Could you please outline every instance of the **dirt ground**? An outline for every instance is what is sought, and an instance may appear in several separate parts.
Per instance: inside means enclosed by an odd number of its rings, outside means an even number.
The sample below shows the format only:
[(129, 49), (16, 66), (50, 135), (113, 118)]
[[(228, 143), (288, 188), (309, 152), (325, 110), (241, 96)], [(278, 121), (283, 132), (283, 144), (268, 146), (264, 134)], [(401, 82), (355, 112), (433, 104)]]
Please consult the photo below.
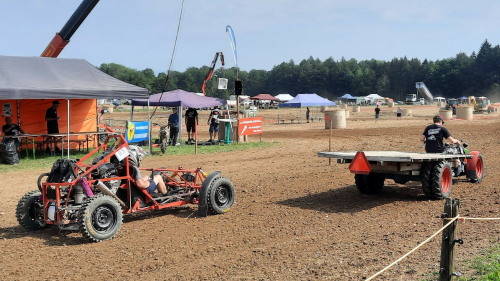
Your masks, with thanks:
[[(329, 167), (327, 159), (317, 157), (318, 152), (328, 150), (329, 134), (323, 122), (278, 125), (275, 120), (293, 118), (299, 113), (298, 109), (260, 111), (258, 115), (264, 118), (263, 141), (279, 142), (274, 147), (213, 154), (144, 158), (143, 167), (201, 167), (207, 172), (220, 171), (235, 184), (236, 204), (227, 214), (202, 218), (197, 218), (197, 206), (193, 206), (125, 216), (123, 225), (115, 239), (99, 243), (87, 243), (78, 232), (60, 232), (54, 227), (37, 232), (28, 232), (18, 225), (15, 216), (16, 203), (26, 192), (36, 189), (36, 178), (46, 170), (3, 173), (1, 178), (0, 239), (0, 280), (60, 280), (64, 279), (105, 280), (248, 280), (362, 280), (369, 277), (418, 245), (441, 227), (444, 201), (431, 201), (425, 198), (417, 181), (402, 186), (386, 179), (383, 191), (376, 195), (361, 194), (354, 185), (354, 179), (347, 165), (334, 163)], [(500, 156), (500, 113), (477, 116), (473, 121), (451, 120), (445, 123), (454, 137), (468, 142), (470, 150), (480, 150), (485, 160), (485, 178), (481, 184), (473, 184), (459, 179), (453, 186), (452, 197), (461, 199), (460, 215), (471, 217), (500, 217), (500, 173), (495, 162)], [(364, 108), (361, 113), (351, 113), (346, 129), (333, 131), (332, 151), (373, 150), (391, 150), (424, 152), (418, 138), (437, 112), (437, 106), (412, 107), (414, 116), (396, 122), (395, 109), (384, 107), (379, 121), (375, 123), (373, 107)], [(497, 221), (467, 221), (458, 225), (459, 236), (465, 242), (456, 249), (456, 271), (472, 274), (464, 260), (473, 258), (499, 242), (500, 226)], [(439, 270), (440, 240), (440, 235), (375, 280), (422, 280)], [(208, 139), (208, 126), (201, 125), (199, 139)], [(200, 112), (200, 124), (206, 124), (207, 112)], [(127, 118), (128, 113), (115, 113), (112, 118)], [(258, 141), (258, 137), (251, 137), (249, 141)]]

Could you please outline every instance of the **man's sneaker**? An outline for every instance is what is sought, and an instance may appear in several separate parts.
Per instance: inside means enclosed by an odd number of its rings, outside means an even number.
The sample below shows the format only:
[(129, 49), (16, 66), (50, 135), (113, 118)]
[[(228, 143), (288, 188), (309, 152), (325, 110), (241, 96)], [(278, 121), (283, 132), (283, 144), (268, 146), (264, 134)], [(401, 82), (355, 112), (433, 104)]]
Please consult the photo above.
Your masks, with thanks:
[(48, 147), (46, 147), (45, 151), (46, 153), (50, 153), (51, 151), (52, 150)]

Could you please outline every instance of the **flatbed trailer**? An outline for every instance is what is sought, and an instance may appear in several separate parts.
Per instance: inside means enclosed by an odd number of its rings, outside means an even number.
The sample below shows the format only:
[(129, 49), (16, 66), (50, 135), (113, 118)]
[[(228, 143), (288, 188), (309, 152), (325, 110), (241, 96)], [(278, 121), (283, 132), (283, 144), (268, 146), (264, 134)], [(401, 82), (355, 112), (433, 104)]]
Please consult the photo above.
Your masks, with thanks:
[[(355, 174), (355, 183), (358, 189), (363, 193), (367, 193), (371, 194), (380, 192), (384, 185), (385, 179), (393, 179), (396, 183), (404, 184), (410, 181), (420, 181), (425, 195), (432, 199), (441, 199), (450, 197), (454, 177), (464, 176), (472, 182), (478, 183), (482, 181), (483, 175), (483, 158), (479, 152), (473, 151), (468, 154), (452, 154), (430, 153), (407, 152), (395, 151), (352, 151), (348, 152), (319, 152), (317, 156), (328, 158), (336, 158), (338, 163), (342, 164), (346, 163), (350, 163), (349, 170)], [(464, 166), (460, 173), (454, 174), (454, 161)]]

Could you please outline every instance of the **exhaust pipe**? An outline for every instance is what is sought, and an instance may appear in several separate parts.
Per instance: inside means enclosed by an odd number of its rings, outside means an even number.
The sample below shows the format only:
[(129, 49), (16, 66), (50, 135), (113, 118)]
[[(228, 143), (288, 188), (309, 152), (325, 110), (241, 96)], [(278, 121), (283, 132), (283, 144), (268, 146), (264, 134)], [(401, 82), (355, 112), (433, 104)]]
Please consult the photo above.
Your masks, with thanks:
[(95, 186), (104, 193), (116, 199), (123, 208), (126, 208), (126, 204), (114, 194), (108, 189), (106, 185), (105, 185), (99, 180), (98, 179), (95, 183)]

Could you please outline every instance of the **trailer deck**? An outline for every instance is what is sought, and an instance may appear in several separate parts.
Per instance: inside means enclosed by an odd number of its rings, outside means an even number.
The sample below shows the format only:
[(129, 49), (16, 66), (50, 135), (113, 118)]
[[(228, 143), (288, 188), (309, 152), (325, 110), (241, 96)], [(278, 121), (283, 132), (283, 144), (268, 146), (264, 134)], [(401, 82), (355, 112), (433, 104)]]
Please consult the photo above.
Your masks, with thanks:
[[(409, 152), (393, 151), (363, 151), (366, 157), (369, 162), (427, 162), (444, 160), (459, 159), (472, 159), (474, 155), (464, 154), (466, 155), (454, 154), (428, 153)], [(349, 151), (347, 152), (318, 152), (318, 157), (331, 158), (336, 158), (338, 163), (350, 163), (358, 151)]]

